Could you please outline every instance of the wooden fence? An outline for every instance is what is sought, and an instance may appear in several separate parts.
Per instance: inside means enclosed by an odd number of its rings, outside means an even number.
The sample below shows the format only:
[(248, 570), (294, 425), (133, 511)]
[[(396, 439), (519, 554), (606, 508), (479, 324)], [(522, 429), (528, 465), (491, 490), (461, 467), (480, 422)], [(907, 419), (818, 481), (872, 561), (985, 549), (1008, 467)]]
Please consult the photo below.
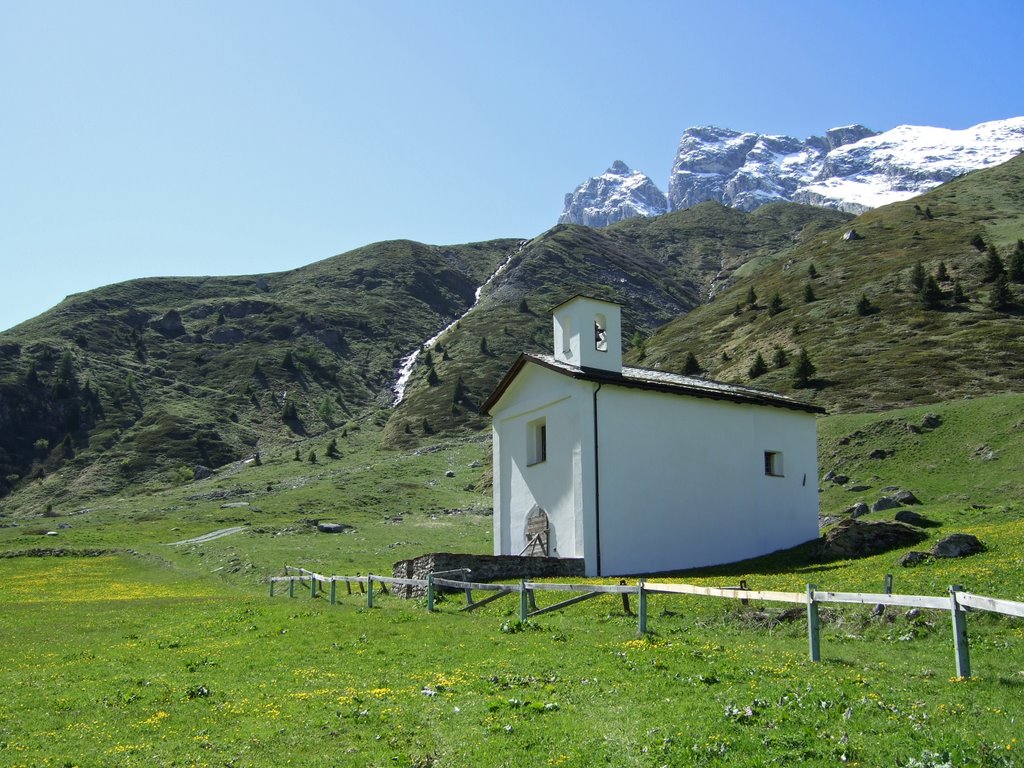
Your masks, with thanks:
[[(319, 592), (329, 591), (331, 605), (336, 604), (338, 583), (344, 584), (349, 595), (354, 583), (365, 597), (367, 607), (374, 607), (375, 583), (386, 594), (390, 585), (425, 587), (428, 612), (434, 612), (436, 590), (443, 587), (464, 591), (466, 601), (463, 611), (471, 611), (510, 594), (519, 594), (519, 617), (521, 621), (607, 594), (621, 594), (625, 612), (630, 615), (629, 596), (636, 595), (639, 634), (647, 633), (647, 599), (649, 594), (679, 594), (741, 600), (745, 603), (751, 600), (778, 602), (806, 606), (810, 661), (820, 661), (819, 604), (828, 603), (907, 607), (950, 611), (953, 631), (956, 675), (965, 679), (971, 675), (966, 619), (966, 611), (977, 610), (1024, 618), (1024, 603), (973, 594), (956, 585), (950, 587), (948, 597), (891, 594), (891, 576), (886, 577), (886, 593), (858, 593), (823, 591), (808, 583), (805, 592), (760, 591), (747, 589), (745, 583), (738, 587), (717, 588), (684, 584), (638, 581), (636, 585), (627, 585), (624, 580), (615, 585), (534, 582), (525, 580), (510, 584), (467, 581), (470, 569), (433, 573), (425, 579), (397, 578), (369, 574), (365, 576), (325, 576), (305, 569), (285, 566), (286, 575), (270, 577), (270, 595), (275, 596), (275, 584), (288, 583), (288, 595), (294, 598), (296, 582), (301, 586), (308, 581), (309, 596), (316, 597)], [(538, 608), (534, 597), (537, 591), (580, 593), (548, 606)], [(486, 591), (495, 593), (483, 599), (473, 600), (473, 591)], [(461, 572), (463, 579), (445, 578)]]

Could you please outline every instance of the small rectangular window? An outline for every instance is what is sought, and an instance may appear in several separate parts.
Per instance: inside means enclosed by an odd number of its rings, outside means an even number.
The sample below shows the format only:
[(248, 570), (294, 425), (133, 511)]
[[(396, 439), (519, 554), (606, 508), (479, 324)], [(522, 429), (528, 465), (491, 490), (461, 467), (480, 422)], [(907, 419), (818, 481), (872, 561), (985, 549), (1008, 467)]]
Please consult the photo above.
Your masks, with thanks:
[(546, 461), (546, 419), (538, 419), (527, 424), (527, 449), (528, 453), (527, 460), (528, 466)]
[(784, 476), (783, 471), (783, 455), (781, 452), (769, 451), (764, 451), (764, 471), (766, 476), (780, 477)]

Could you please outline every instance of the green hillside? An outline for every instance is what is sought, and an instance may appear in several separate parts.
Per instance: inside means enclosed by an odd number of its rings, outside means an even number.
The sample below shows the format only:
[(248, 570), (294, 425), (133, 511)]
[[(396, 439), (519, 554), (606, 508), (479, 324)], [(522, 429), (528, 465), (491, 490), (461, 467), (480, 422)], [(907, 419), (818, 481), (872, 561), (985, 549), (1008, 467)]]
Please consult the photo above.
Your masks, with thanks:
[[(560, 225), (528, 241), (505, 240), (441, 248), (401, 240), (376, 244), (286, 273), (224, 278), (148, 278), (79, 294), (0, 337), (0, 495), (17, 507), (18, 492), (35, 489), (58, 501), (108, 494), (130, 485), (184, 482), (197, 465), (214, 468), (288, 446), (306, 456), (311, 438), (343, 438), (354, 426), (383, 427), (386, 444), (398, 448), (425, 445), (444, 437), (474, 436), (487, 426), (478, 408), (520, 351), (548, 352), (551, 342), (550, 308), (579, 292), (622, 303), (627, 363), (682, 372), (695, 361), (708, 377), (798, 394), (835, 412), (878, 410), (1021, 389), (1024, 372), (1021, 275), (1013, 255), (1024, 230), (1024, 157), (999, 167), (968, 174), (922, 197), (857, 216), (792, 204), (771, 204), (749, 214), (710, 203), (652, 219), (633, 219), (602, 229)], [(423, 351), (400, 406), (390, 406), (401, 360), (435, 332), (461, 317), (433, 349)], [(815, 371), (796, 381), (797, 362), (803, 350)], [(506, 260), (506, 268), (474, 300), (477, 289)], [(934, 281), (926, 302), (914, 283)], [(1007, 277), (990, 274), (994, 252)], [(751, 372), (759, 355), (764, 369)]]
[(388, 404), (398, 360), (418, 344), (427, 330), (439, 328), (471, 306), (475, 291), (517, 243), (501, 240), (463, 246), (435, 247), (404, 241), (380, 243), (285, 273), (224, 278), (152, 278), (123, 283), (72, 296), (48, 312), (0, 335), (0, 495), (33, 482), (45, 482), (56, 500), (86, 493), (102, 493), (200, 465), (215, 467), (367, 417), (370, 410)]
[[(985, 274), (991, 245), (1008, 273), (1024, 229), (1024, 156), (996, 168), (971, 173), (918, 198), (877, 209), (790, 248), (747, 261), (735, 274), (732, 286), (709, 303), (663, 327), (645, 345), (646, 356), (634, 352), (632, 362), (679, 371), (691, 352), (711, 378), (751, 383), (750, 368), (759, 353), (771, 369), (755, 381), (756, 386), (783, 392), (794, 392), (794, 363), (801, 349), (805, 349), (817, 371), (801, 396), (836, 411), (876, 410), (1002, 391), (1021, 391), (1024, 381), (1023, 275), (1009, 284), (1011, 301), (995, 309), (990, 305), (995, 283)], [(935, 277), (944, 265), (946, 278), (937, 280), (936, 306), (927, 309), (913, 280), (918, 263), (926, 277)], [(779, 369), (772, 365), (780, 349), (789, 362)], [(776, 312), (770, 306), (775, 295), (782, 301)], [(859, 238), (843, 239), (853, 229)], [(865, 297), (868, 303), (861, 312), (857, 308)], [(964, 300), (954, 301), (957, 288)]]
[(396, 445), (410, 444), (424, 437), (423, 418), (433, 432), (457, 433), (486, 426), (477, 409), (522, 351), (550, 352), (552, 341), (550, 309), (578, 293), (615, 301), (622, 305), (624, 342), (628, 345), (702, 304), (715, 287), (726, 284), (735, 270), (751, 259), (770, 258), (852, 218), (843, 213), (793, 204), (771, 204), (749, 214), (711, 202), (653, 219), (632, 219), (601, 230), (562, 224), (527, 243), (504, 272), (483, 295), (478, 306), (440, 341), (441, 351), (434, 350), (427, 361), (421, 361), (404, 401), (388, 422), (388, 438)]

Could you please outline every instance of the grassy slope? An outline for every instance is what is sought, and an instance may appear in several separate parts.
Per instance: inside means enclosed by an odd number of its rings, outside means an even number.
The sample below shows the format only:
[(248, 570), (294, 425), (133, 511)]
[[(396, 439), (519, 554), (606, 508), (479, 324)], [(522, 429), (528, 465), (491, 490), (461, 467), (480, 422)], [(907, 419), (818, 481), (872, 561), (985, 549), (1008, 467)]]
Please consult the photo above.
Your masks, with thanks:
[[(283, 274), (229, 278), (153, 278), (115, 285), (68, 298), (55, 309), (0, 335), (0, 494), (19, 479), (52, 476), (48, 492), (59, 500), (93, 492), (108, 493), (130, 482), (141, 482), (197, 463), (214, 466), (326, 431), (388, 401), (398, 360), (421, 340), (425, 329), (436, 329), (471, 306), (476, 288), (516, 244), (504, 240), (441, 248), (403, 241), (380, 243)], [(157, 324), (171, 310), (181, 315), (181, 330), (162, 333)], [(70, 385), (60, 388), (58, 372), (65, 354), (73, 370)], [(296, 408), (296, 419), (283, 420), (285, 400)], [(38, 384), (24, 383), (32, 365), (38, 370)]]
[[(57, 545), (78, 549), (133, 548), (137, 556), (0, 559), (0, 684), (8, 692), (0, 706), (0, 760), (11, 765), (279, 766), (286, 760), (309, 766), (446, 765), (658, 765), (889, 764), (962, 765), (1018, 765), (1017, 699), (1024, 674), (1024, 626), (1020, 621), (972, 613), (969, 619), (974, 680), (955, 682), (948, 615), (926, 611), (915, 619), (895, 610), (873, 619), (867, 606), (824, 611), (823, 663), (808, 663), (803, 620), (777, 622), (781, 607), (669, 596), (650, 598), (650, 638), (637, 640), (635, 618), (624, 616), (618, 599), (603, 598), (533, 621), (529, 630), (516, 632), (512, 599), (464, 615), (451, 598), (431, 617), (420, 604), (379, 596), (374, 611), (341, 588), (338, 607), (300, 591), (295, 599), (267, 597), (262, 578), (287, 562), (330, 573), (385, 572), (397, 558), (456, 541), (453, 549), (486, 550), (489, 534), (486, 442), (446, 441), (430, 452), (383, 449), (380, 431), (365, 429), (349, 434), (339, 461), (297, 465), (287, 452), (267, 456), (264, 464), (229, 467), (211, 479), (100, 502), (88, 512), (59, 508), (55, 518), (17, 516), (0, 534), (2, 551)], [(744, 576), (752, 588), (800, 590), (809, 580), (828, 590), (880, 590), (883, 574), (895, 573), (897, 592), (943, 594), (949, 584), (1024, 601), (1023, 490), (1012, 469), (1024, 463), (1024, 395), (1003, 395), (886, 413), (826, 417), (821, 424), (822, 469), (839, 469), (871, 490), (857, 494), (830, 485), (822, 494), (824, 514), (840, 513), (855, 497), (869, 500), (887, 484), (910, 488), (925, 502), (918, 510), (943, 526), (928, 531), (933, 538), (954, 531), (977, 533), (989, 548), (982, 556), (906, 569), (894, 568), (899, 551), (857, 561), (793, 567), (773, 557), (685, 576), (688, 582), (723, 585)], [(234, 524), (249, 530), (201, 545), (166, 544)], [(312, 518), (351, 523), (354, 533), (319, 535), (301, 521)], [(927, 412), (942, 417), (938, 428), (913, 434)], [(866, 458), (875, 447), (895, 452), (884, 461)], [(47, 527), (60, 531), (54, 538), (30, 532)]]
[[(648, 366), (680, 370), (687, 352), (693, 352), (712, 378), (749, 383), (748, 370), (758, 352), (771, 364), (775, 349), (784, 349), (792, 362), (800, 348), (807, 349), (817, 369), (816, 387), (801, 394), (836, 411), (875, 410), (945, 400), (970, 394), (1020, 390), (1024, 382), (1024, 336), (1020, 313), (1021, 287), (1015, 287), (1019, 305), (1011, 311), (993, 311), (985, 304), (992, 285), (983, 281), (984, 255), (969, 242), (977, 233), (996, 245), (1006, 261), (1016, 240), (1024, 234), (1024, 160), (1023, 156), (991, 170), (974, 172), (916, 199), (873, 210), (844, 225), (763, 258), (748, 261), (736, 271), (732, 288), (717, 295), (714, 301), (668, 324), (646, 343), (646, 357), (634, 353), (632, 360)], [(925, 311), (910, 281), (911, 272), (918, 261), (931, 274), (943, 262), (971, 300), (964, 305), (951, 305), (952, 281), (945, 283), (945, 309)], [(789, 365), (757, 379), (757, 386), (777, 391), (793, 391), (793, 368)], [(855, 306), (864, 294), (878, 311), (859, 317)], [(782, 298), (784, 310), (771, 317), (767, 306), (775, 293)], [(862, 238), (846, 242), (841, 236), (853, 226)], [(746, 297), (752, 287), (758, 298), (755, 308), (748, 307)], [(811, 285), (817, 300), (805, 303), (805, 286)], [(819, 277), (807, 276), (812, 263)]]

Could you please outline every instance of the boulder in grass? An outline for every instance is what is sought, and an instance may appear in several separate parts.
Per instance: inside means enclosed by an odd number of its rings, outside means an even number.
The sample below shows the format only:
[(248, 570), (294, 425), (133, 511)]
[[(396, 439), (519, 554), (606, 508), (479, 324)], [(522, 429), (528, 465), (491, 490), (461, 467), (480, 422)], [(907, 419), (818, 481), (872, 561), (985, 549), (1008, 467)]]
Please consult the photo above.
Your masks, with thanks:
[(925, 562), (929, 559), (930, 555), (927, 553), (919, 551), (910, 551), (901, 556), (897, 563), (902, 567), (913, 567), (921, 564)]
[(326, 533), (343, 533), (349, 530), (352, 530), (353, 526), (345, 524), (321, 522), (317, 524), (318, 531)]
[(884, 511), (901, 507), (903, 505), (893, 497), (881, 496), (872, 506), (872, 511), (878, 512), (879, 511)]
[(854, 518), (860, 517), (866, 514), (870, 511), (868, 505), (863, 502), (858, 502), (846, 510), (847, 514)]
[(836, 525), (825, 535), (823, 543), (823, 555), (829, 559), (845, 559), (865, 557), (913, 545), (928, 537), (925, 533), (913, 527), (898, 522), (884, 521), (865, 521), (849, 518)]
[(928, 520), (918, 513), (910, 510), (900, 510), (895, 515), (895, 519), (900, 522), (906, 523), (918, 527), (927, 527), (930, 522)]
[(913, 505), (921, 503), (911, 491), (903, 489), (901, 489), (894, 494), (892, 498), (896, 501), (904, 505)]
[(959, 533), (948, 536), (936, 543), (931, 552), (934, 557), (955, 558), (970, 556), (985, 551), (985, 547), (979, 539), (973, 535)]

